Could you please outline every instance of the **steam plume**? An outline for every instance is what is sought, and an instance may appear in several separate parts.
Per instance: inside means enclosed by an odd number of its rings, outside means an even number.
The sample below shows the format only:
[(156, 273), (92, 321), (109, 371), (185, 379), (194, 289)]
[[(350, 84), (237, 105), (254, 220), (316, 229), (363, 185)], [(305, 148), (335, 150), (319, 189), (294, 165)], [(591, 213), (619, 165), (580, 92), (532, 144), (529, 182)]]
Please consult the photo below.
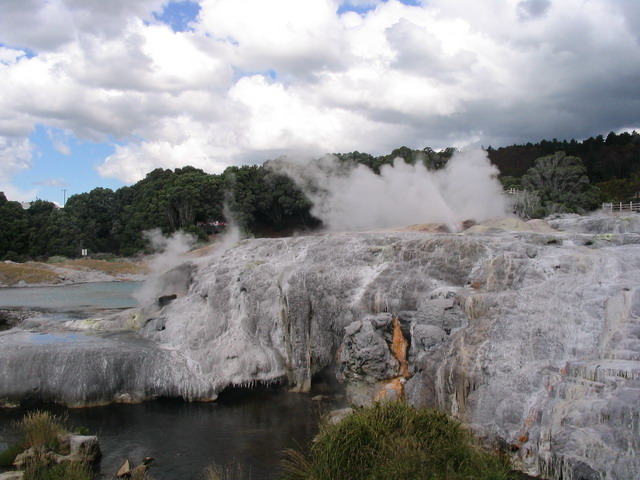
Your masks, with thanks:
[(497, 178), (498, 170), (490, 162), (483, 151), (468, 151), (454, 154), (444, 169), (433, 172), (428, 170), (419, 160), (412, 166), (397, 158), (392, 165), (384, 165), (378, 176), (364, 165), (347, 166), (332, 155), (313, 161), (284, 157), (273, 163), (272, 168), (291, 177), (310, 199), (314, 205), (311, 213), (322, 221), (330, 231), (361, 230), (396, 227), (424, 223), (443, 223), (452, 231), (458, 231), (462, 221), (470, 219), (480, 221), (488, 218), (505, 216), (506, 208), (501, 186)]

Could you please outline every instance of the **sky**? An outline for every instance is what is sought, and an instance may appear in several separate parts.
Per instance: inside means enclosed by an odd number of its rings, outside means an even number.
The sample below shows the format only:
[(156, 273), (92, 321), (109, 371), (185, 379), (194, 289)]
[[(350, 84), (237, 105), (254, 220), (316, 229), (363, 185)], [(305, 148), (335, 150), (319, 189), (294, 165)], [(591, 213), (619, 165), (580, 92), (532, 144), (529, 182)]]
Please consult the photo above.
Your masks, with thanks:
[(640, 129), (640, 1), (634, 0), (243, 0), (2, 0), (0, 20), (0, 188), (10, 200), (27, 201), (39, 198), (62, 204), (67, 197), (99, 187), (116, 188), (134, 183), (156, 168), (178, 168), (188, 164), (214, 174), (232, 165), (257, 164), (284, 154), (318, 155), (359, 151), (381, 156), (402, 145), (417, 149), (498, 147), (555, 138), (581, 140), (595, 135)]

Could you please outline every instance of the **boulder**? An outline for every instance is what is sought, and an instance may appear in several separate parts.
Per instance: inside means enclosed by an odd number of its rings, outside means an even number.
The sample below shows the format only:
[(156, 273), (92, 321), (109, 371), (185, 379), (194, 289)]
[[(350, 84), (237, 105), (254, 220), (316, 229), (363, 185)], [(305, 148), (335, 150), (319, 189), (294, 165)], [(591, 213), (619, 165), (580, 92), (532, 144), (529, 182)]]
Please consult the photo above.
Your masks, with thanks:
[(70, 454), (71, 457), (80, 461), (85, 461), (91, 463), (98, 461), (101, 456), (100, 444), (97, 436), (73, 435), (69, 438)]

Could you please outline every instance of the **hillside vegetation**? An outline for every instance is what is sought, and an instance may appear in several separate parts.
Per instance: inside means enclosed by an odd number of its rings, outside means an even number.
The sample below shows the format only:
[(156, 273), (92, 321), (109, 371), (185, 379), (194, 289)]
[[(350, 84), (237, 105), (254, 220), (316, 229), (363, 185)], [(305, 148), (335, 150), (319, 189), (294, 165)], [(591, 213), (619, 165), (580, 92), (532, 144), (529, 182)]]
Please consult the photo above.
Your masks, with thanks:
[[(158, 228), (166, 235), (179, 230), (192, 233), (201, 240), (225, 229), (224, 224), (232, 221), (251, 234), (259, 236), (287, 235), (294, 231), (312, 230), (320, 226), (320, 221), (311, 215), (312, 203), (290, 178), (272, 171), (267, 160), (262, 166), (232, 166), (217, 176), (189, 166), (175, 169), (155, 169), (134, 185), (114, 190), (102, 188), (71, 196), (62, 210), (49, 201), (35, 200), (26, 211), (18, 202), (9, 201), (0, 192), (0, 260), (24, 261), (29, 260), (44, 260), (55, 254), (72, 258), (79, 257), (83, 248), (90, 254), (101, 253), (130, 256), (144, 250), (147, 246), (142, 231)], [(558, 211), (585, 211), (603, 201), (627, 201), (638, 198), (640, 190), (640, 133), (629, 133), (602, 135), (582, 141), (551, 140), (499, 148), (487, 147), (488, 158), (501, 170), (500, 178), (506, 188), (526, 188), (525, 179), (537, 160), (561, 152), (575, 165), (580, 165), (579, 185), (595, 185), (597, 190), (589, 187), (582, 190), (580, 204), (574, 204), (571, 190), (558, 196), (548, 191), (538, 192), (542, 205), (528, 208), (526, 216), (539, 216)], [(421, 161), (430, 171), (444, 168), (456, 149), (448, 148), (438, 152), (428, 147), (418, 151), (403, 146), (386, 155), (374, 156), (360, 151), (335, 155), (347, 168), (361, 163), (378, 174), (382, 165), (391, 164), (397, 156), (412, 164)], [(545, 201), (550, 202), (551, 208), (544, 206)]]

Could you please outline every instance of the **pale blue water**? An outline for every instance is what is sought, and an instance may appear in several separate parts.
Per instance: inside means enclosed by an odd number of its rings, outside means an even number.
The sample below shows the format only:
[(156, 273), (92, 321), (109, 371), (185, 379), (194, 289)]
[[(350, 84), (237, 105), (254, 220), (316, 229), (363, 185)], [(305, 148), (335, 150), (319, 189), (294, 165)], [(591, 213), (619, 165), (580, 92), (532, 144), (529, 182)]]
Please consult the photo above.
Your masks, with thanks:
[(81, 310), (130, 308), (138, 305), (132, 296), (133, 292), (141, 287), (142, 282), (96, 282), (62, 286), (30, 287), (0, 287), (0, 308), (44, 309), (49, 310)]

